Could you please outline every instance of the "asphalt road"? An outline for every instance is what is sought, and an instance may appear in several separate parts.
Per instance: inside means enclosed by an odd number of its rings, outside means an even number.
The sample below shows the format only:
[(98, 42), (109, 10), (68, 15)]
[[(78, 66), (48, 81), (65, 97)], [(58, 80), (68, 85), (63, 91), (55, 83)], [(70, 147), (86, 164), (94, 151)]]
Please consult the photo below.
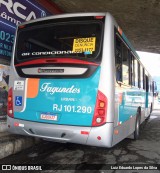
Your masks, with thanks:
[[(41, 171), (47, 173), (54, 172), (58, 173), (63, 172), (68, 173), (87, 172), (98, 173), (96, 172), (105, 173), (125, 173), (123, 172), (132, 173), (141, 173), (145, 172), (150, 173), (159, 173), (160, 170), (156, 170), (155, 164), (160, 164), (160, 110), (155, 109), (151, 115), (150, 119), (142, 124), (140, 130), (140, 139), (136, 141), (135, 140), (127, 139), (124, 140), (112, 148), (110, 149), (104, 148), (100, 148), (87, 146), (74, 144), (63, 144), (44, 141), (34, 146), (19, 153), (0, 160), (0, 164), (37, 164), (39, 165), (50, 164), (52, 170)], [(117, 164), (126, 167), (126, 164), (130, 166), (134, 166), (134, 170), (125, 170), (125, 168), (122, 170), (116, 170), (116, 167), (112, 167), (112, 170), (110, 170), (112, 165), (107, 164)], [(148, 166), (149, 170), (141, 170), (141, 164), (153, 166), (152, 169)], [(89, 169), (85, 171), (81, 171), (84, 169)], [(40, 171), (36, 171), (36, 173), (39, 173)], [(21, 172), (20, 170), (16, 172)], [(139, 169), (137, 166), (138, 163)], [(160, 103), (158, 106), (160, 107)]]

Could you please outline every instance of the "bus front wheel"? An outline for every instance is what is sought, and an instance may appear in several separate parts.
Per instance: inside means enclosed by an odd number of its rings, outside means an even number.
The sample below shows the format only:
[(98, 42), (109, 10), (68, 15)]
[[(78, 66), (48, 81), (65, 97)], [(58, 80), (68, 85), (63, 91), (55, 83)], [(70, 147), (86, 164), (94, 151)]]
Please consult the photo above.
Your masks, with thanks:
[(136, 118), (135, 129), (134, 134), (134, 138), (136, 141), (139, 137), (140, 129), (140, 114), (137, 114)]

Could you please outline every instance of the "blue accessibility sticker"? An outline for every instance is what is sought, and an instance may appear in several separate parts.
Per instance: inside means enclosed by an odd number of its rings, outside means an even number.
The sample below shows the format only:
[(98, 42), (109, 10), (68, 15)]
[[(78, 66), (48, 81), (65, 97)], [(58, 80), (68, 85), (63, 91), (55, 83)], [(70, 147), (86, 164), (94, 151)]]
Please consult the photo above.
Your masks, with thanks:
[(22, 106), (22, 96), (15, 96), (15, 106)]

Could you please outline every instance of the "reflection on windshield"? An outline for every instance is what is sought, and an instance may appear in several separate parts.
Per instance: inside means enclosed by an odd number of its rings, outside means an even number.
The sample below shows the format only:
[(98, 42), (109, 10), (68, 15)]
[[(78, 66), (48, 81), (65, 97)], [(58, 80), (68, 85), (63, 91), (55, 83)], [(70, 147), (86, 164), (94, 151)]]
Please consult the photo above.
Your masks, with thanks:
[(86, 21), (84, 22), (76, 22), (60, 23), (48, 25), (44, 25), (41, 27), (31, 27), (29, 30), (28, 28), (20, 30), (18, 37), (17, 55), (17, 59), (21, 61), (23, 60), (36, 58), (43, 57), (67, 57), (82, 58), (89, 59), (91, 60), (96, 58), (99, 53), (100, 49), (102, 33), (102, 22), (96, 21)]

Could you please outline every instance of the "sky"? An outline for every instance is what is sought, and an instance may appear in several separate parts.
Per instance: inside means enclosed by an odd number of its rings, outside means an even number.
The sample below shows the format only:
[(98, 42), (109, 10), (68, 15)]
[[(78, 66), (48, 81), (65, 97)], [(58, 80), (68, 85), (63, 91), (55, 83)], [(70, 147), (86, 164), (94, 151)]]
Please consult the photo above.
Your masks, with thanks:
[(160, 54), (156, 54), (152, 53), (144, 52), (137, 51), (137, 52), (140, 57), (140, 59), (148, 71), (151, 75), (152, 76), (159, 76), (160, 78)]
[(157, 87), (157, 89), (160, 93), (160, 54), (156, 54), (152, 53), (144, 52), (137, 51), (138, 55), (139, 55), (140, 59), (146, 68), (153, 78), (156, 83)]

